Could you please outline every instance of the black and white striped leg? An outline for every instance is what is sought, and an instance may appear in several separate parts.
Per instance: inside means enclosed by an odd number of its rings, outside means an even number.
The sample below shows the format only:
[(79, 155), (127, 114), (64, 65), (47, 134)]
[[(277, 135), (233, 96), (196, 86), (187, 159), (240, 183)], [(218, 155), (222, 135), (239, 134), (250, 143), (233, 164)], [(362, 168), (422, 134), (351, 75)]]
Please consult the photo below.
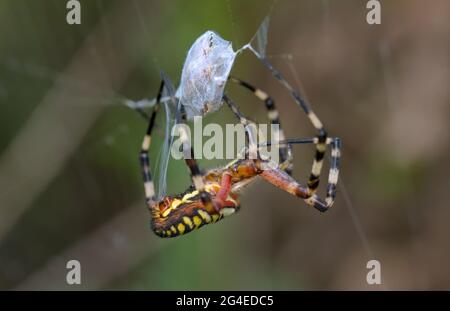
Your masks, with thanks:
[[(279, 126), (279, 134), (274, 136), (279, 137), (279, 140), (284, 140), (285, 138), (284, 132), (282, 128), (279, 116), (279, 112), (276, 108), (274, 100), (265, 92), (244, 81), (230, 75), (229, 80), (249, 90), (260, 100), (264, 103), (266, 108), (268, 112), (268, 117), (271, 123)], [(284, 170), (290, 175), (292, 174), (293, 164), (292, 159), (292, 149), (290, 145), (286, 145), (284, 146), (280, 146), (279, 151), (280, 160), (281, 164), (280, 167)]]
[[(319, 210), (324, 211), (328, 210), (334, 203), (335, 198), (336, 194), (336, 187), (338, 180), (340, 163), (341, 149), (341, 143), (339, 138), (327, 138), (326, 144), (330, 144), (331, 148), (331, 160), (327, 186), (325, 200), (320, 199), (315, 193), (309, 198), (305, 200), (306, 203), (314, 207)], [(316, 137), (314, 143), (317, 145), (319, 142)]]
[[(182, 144), (182, 148), (189, 148), (186, 150), (183, 149), (183, 153), (186, 165), (187, 165), (189, 170), (192, 182), (196, 190), (198, 190), (202, 203), (209, 214), (213, 214), (218, 213), (219, 209), (218, 207), (214, 206), (214, 202), (211, 200), (211, 196), (205, 189), (205, 185), (203, 179), (203, 175), (194, 156), (194, 153), (187, 133), (184, 127), (182, 125), (180, 128), (180, 137)], [(184, 110), (183, 106), (180, 106), (181, 112), (180, 110), (177, 119), (178, 119), (177, 123), (186, 123), (186, 114)]]
[(319, 185), (319, 179), (323, 164), (323, 160), (326, 149), (327, 133), (324, 128), (322, 123), (306, 101), (300, 95), (287, 81), (278, 70), (277, 70), (264, 58), (259, 58), (262, 62), (269, 70), (272, 74), (290, 93), (296, 103), (303, 109), (313, 126), (318, 131), (317, 138), (316, 149), (313, 163), (310, 176), (307, 183), (307, 191), (310, 196), (314, 196), (315, 193)]
[(155, 202), (155, 194), (154, 185), (151, 174), (150, 169), (149, 158), (148, 153), (150, 148), (151, 142), (151, 134), (154, 127), (156, 116), (159, 110), (162, 93), (164, 86), (164, 81), (162, 81), (158, 92), (156, 105), (154, 107), (151, 115), (148, 119), (149, 121), (146, 133), (143, 139), (140, 154), (140, 161), (141, 169), (143, 177), (145, 194), (147, 205), (150, 209)]

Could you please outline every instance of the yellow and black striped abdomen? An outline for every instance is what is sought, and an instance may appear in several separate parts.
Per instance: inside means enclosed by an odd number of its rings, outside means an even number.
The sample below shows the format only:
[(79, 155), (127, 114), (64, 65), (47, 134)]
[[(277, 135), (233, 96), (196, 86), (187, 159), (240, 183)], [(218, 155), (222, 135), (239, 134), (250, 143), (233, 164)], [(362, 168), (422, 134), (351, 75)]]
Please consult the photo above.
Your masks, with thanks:
[(220, 213), (210, 214), (203, 208), (197, 208), (191, 209), (190, 206), (187, 210), (182, 208), (172, 212), (167, 218), (153, 219), (152, 226), (153, 231), (159, 236), (165, 238), (174, 237), (188, 233), (205, 225), (215, 223), (238, 210), (236, 207), (230, 208), (223, 208)]
[[(228, 216), (236, 212), (239, 208), (238, 203), (230, 197), (229, 206), (224, 207), (217, 213), (209, 213), (204, 207), (200, 199), (198, 191), (191, 191), (181, 196), (173, 198), (167, 197), (154, 207), (158, 211), (152, 211), (153, 215), (151, 225), (153, 231), (159, 236), (165, 238), (174, 237), (188, 233), (205, 225), (215, 223)], [(164, 204), (168, 207), (161, 211), (159, 209), (159, 205)]]

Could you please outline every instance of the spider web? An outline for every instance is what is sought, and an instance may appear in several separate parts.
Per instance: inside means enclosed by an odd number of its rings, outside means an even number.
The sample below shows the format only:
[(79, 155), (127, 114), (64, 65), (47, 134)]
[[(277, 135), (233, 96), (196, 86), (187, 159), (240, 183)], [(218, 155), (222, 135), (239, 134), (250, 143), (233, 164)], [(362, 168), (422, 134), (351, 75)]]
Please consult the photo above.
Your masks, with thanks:
[(268, 41), (268, 30), (269, 26), (270, 16), (266, 16), (264, 19), (255, 35), (252, 39), (250, 43), (250, 45), (253, 49), (254, 53), (256, 50), (258, 58), (265, 58), (266, 56), (266, 49)]
[(175, 88), (169, 77), (163, 72), (161, 72), (161, 77), (164, 82), (163, 96), (166, 100), (162, 103), (164, 107), (165, 115), (165, 120), (164, 141), (159, 153), (159, 155), (156, 161), (155, 172), (155, 176), (158, 176), (157, 191), (157, 198), (160, 199), (166, 195), (167, 191), (167, 175), (170, 159), (170, 152), (173, 142), (173, 135), (171, 135), (172, 128), (177, 124), (177, 115), (179, 112), (179, 104), (175, 99)]

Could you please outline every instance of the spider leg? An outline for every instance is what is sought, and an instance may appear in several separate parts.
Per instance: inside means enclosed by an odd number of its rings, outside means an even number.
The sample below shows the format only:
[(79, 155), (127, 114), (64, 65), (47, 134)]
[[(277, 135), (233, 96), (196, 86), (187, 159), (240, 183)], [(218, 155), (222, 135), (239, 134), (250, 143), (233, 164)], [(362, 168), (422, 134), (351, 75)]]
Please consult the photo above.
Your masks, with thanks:
[(158, 93), (157, 98), (157, 102), (154, 108), (150, 117), (148, 117), (149, 122), (145, 136), (144, 136), (140, 153), (140, 164), (143, 177), (145, 193), (146, 201), (148, 207), (151, 208), (155, 201), (155, 194), (154, 185), (151, 174), (150, 169), (148, 152), (149, 152), (151, 141), (151, 135), (155, 122), (156, 116), (159, 110), (160, 105), (159, 105), (163, 90), (164, 86), (164, 80), (162, 80)]
[(250, 125), (254, 125), (255, 123), (243, 115), (239, 108), (238, 107), (228, 96), (224, 94), (223, 99), (226, 103), (235, 116), (239, 119), (240, 122), (246, 129), (245, 133), (248, 145), (249, 145), (249, 152), (257, 156), (257, 139), (255, 135), (256, 133), (249, 128), (248, 126)]
[[(205, 209), (209, 214), (217, 214), (222, 207), (223, 207), (220, 203), (220, 201), (213, 201), (210, 194), (205, 190), (205, 184), (203, 179), (203, 175), (194, 156), (194, 152), (190, 143), (189, 138), (186, 131), (184, 127), (180, 127), (180, 137), (182, 144), (183, 149), (186, 145), (189, 150), (183, 150), (184, 155), (188, 154), (189, 156), (184, 156), (185, 162), (188, 167), (193, 185), (194, 185), (195, 189), (199, 191), (200, 198)], [(181, 104), (177, 116), (177, 123), (186, 123), (186, 114), (184, 109)]]
[[(267, 169), (262, 171), (261, 177), (272, 184), (298, 197), (303, 198), (308, 205), (312, 206), (322, 212), (327, 211), (334, 203), (336, 192), (336, 187), (338, 180), (340, 163), (341, 143), (339, 138), (327, 138), (326, 143), (327, 145), (331, 145), (331, 160), (325, 200), (320, 199), (316, 194), (310, 195), (308, 188), (302, 187), (297, 181), (280, 169)], [(276, 142), (276, 144), (305, 144), (311, 143), (316, 144), (318, 143), (318, 137), (313, 138), (297, 139), (292, 139)], [(268, 142), (267, 145), (275, 144)]]
[(313, 163), (310, 175), (307, 184), (307, 189), (310, 196), (314, 195), (319, 185), (319, 179), (323, 163), (323, 159), (326, 149), (327, 133), (324, 128), (322, 123), (310, 106), (303, 98), (288, 82), (279, 71), (270, 64), (266, 58), (259, 58), (261, 61), (278, 81), (288, 90), (296, 103), (303, 109), (313, 126), (318, 131), (317, 138), (316, 149)]
[[(253, 93), (260, 101), (264, 102), (266, 108), (268, 112), (268, 117), (272, 124), (275, 124), (279, 126), (279, 134), (274, 136), (279, 138), (279, 140), (284, 140), (285, 136), (283, 131), (279, 117), (279, 113), (276, 108), (274, 100), (265, 92), (244, 81), (230, 75), (229, 80), (247, 89)], [(280, 162), (282, 163), (281, 167), (290, 175), (292, 174), (292, 170), (293, 166), (292, 161), (292, 150), (291, 145), (283, 145), (285, 146), (280, 146), (279, 150)]]

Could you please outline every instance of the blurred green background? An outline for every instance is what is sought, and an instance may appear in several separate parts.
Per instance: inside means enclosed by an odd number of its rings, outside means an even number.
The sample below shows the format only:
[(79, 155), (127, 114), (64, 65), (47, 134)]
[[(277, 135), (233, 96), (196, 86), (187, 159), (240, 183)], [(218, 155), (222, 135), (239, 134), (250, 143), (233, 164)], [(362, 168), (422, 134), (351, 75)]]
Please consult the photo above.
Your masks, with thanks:
[[(445, 266), (450, 259), (449, 169), (450, 2), (444, 0), (382, 1), (382, 25), (371, 26), (366, 23), (366, 1), (355, 0), (249, 1), (111, 1), (82, 1), (82, 25), (66, 24), (66, 0), (1, 0), (0, 5), (0, 289), (238, 290), (365, 289), (450, 289), (450, 271)], [(269, 11), (271, 16), (268, 50), (269, 59), (297, 88), (302, 88), (331, 135), (340, 137), (343, 142), (341, 181), (334, 209), (322, 215), (284, 192), (262, 182), (255, 183), (242, 195), (240, 214), (177, 239), (161, 240), (150, 231), (137, 155), (146, 125), (139, 115), (120, 104), (123, 98), (139, 99), (155, 97), (161, 68), (178, 83), (186, 52), (195, 39), (206, 30), (214, 30), (237, 47), (247, 43)], [(276, 99), (287, 137), (308, 137), (314, 133), (301, 110), (296, 107), (287, 93), (251, 54), (243, 53), (236, 62), (232, 73), (269, 92)], [(243, 91), (230, 85), (228, 91), (246, 114), (259, 121), (266, 121), (264, 107)], [(304, 182), (308, 176), (314, 150), (309, 146), (295, 147), (295, 177)], [(168, 171), (169, 192), (178, 193), (189, 184), (188, 173), (183, 163), (173, 162)], [(82, 286), (66, 285), (66, 261), (77, 258), (82, 265)], [(366, 262), (372, 258), (381, 261), (382, 285), (368, 286)], [(206, 119), (211, 122), (234, 122), (226, 108)], [(164, 132), (161, 119), (150, 157), (155, 158)], [(201, 161), (203, 168), (220, 163)]]

